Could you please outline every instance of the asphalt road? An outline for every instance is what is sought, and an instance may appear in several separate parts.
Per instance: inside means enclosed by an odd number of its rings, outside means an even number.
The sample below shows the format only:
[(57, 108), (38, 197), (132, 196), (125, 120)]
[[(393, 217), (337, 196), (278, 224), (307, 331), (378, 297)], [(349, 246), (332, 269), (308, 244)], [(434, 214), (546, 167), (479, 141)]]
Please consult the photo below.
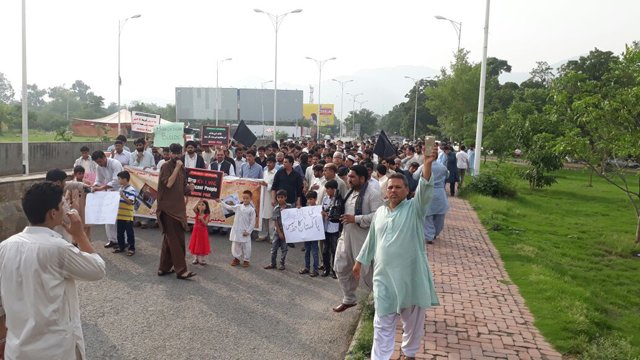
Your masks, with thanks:
[(177, 280), (173, 275), (161, 277), (156, 276), (162, 238), (158, 229), (135, 229), (137, 253), (132, 257), (111, 253), (111, 249), (104, 249), (104, 226), (93, 227), (92, 239), (107, 266), (107, 275), (102, 281), (79, 284), (83, 328), (88, 358), (94, 359), (343, 359), (357, 322), (359, 310), (352, 308), (340, 314), (333, 313), (331, 308), (341, 302), (341, 292), (337, 280), (298, 274), (304, 263), (304, 253), (300, 251), (301, 244), (289, 249), (286, 271), (266, 270), (262, 267), (270, 262), (270, 244), (266, 242), (253, 242), (252, 266), (248, 268), (231, 267), (230, 240), (218, 234), (210, 236), (213, 252), (206, 267), (189, 264), (189, 268), (199, 274), (190, 281)]

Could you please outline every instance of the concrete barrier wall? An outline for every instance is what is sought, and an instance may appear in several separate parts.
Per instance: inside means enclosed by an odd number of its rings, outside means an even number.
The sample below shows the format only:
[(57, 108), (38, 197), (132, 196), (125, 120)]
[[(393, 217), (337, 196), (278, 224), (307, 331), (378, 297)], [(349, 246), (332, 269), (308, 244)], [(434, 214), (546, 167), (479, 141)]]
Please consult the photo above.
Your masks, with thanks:
[(11, 236), (23, 230), (28, 223), (25, 215), (22, 210), (21, 200), (23, 195), (30, 186), (37, 182), (44, 181), (44, 174), (39, 175), (23, 176), (8, 177), (0, 179), (0, 242)]
[[(80, 155), (80, 148), (85, 145), (89, 147), (91, 151), (98, 150), (104, 150), (113, 143), (87, 142), (45, 142), (41, 143), (29, 143), (30, 173), (44, 172), (54, 168), (69, 169), (73, 167), (73, 163)], [(22, 147), (21, 143), (0, 143), (0, 176), (23, 174), (22, 161)]]

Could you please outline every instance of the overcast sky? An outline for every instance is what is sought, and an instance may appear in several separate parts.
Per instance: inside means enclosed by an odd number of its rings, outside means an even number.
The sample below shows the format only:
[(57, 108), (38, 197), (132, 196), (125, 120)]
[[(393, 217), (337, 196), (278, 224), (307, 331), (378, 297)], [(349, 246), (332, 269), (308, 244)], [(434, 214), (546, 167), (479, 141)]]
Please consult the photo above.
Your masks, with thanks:
[[(214, 1), (200, 0), (170, 1), (132, 0), (95, 1), (79, 0), (27, 0), (28, 82), (47, 88), (81, 79), (108, 103), (117, 101), (117, 48), (118, 20), (137, 14), (143, 17), (128, 21), (122, 33), (122, 103), (138, 100), (173, 103), (175, 86), (215, 86), (215, 60), (233, 57), (220, 68), (220, 87), (260, 87), (260, 82), (274, 79), (274, 30), (267, 16), (253, 12), (256, 7), (275, 14), (301, 8), (304, 12), (287, 16), (279, 32), (278, 78), (279, 88), (297, 88), (305, 91), (305, 103), (309, 84), (318, 84), (317, 66), (304, 57), (324, 58), (338, 57), (323, 68), (323, 79), (346, 79), (362, 70), (407, 66), (438, 69), (449, 64), (457, 45), (457, 36), (449, 22), (434, 19), (435, 14), (463, 22), (461, 46), (471, 51), (472, 61), (481, 60), (485, 0), (309, 1), (270, 0), (256, 1)], [(492, 5), (488, 55), (508, 60), (515, 72), (528, 72), (539, 59), (553, 64), (586, 53), (595, 47), (621, 53), (626, 43), (640, 39), (640, 29), (637, 18), (640, 13), (640, 0), (493, 0)], [(1, 36), (0, 71), (6, 74), (18, 94), (21, 87), (21, 0), (1, 0), (0, 5), (0, 32)], [(360, 89), (364, 98), (380, 89)], [(389, 110), (367, 104), (371, 108), (383, 113)], [(400, 100), (411, 84), (397, 94)]]

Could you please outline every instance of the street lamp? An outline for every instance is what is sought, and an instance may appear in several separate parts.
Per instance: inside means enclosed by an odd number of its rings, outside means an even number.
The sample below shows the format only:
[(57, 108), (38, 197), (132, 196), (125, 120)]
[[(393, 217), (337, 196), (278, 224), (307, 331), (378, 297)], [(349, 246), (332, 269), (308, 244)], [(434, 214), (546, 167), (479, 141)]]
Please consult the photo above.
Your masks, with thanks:
[(482, 133), (483, 129), (484, 107), (486, 76), (487, 55), (489, 27), (490, 4), (490, 0), (486, 0), (485, 26), (484, 29), (483, 57), (482, 57), (479, 94), (476, 135), (475, 144), (476, 151), (474, 161), (474, 176), (480, 174), (480, 170), (482, 145)]
[(416, 134), (417, 114), (418, 93), (418, 89), (419, 81), (422, 79), (417, 79), (409, 76), (405, 76), (405, 78), (410, 79), (415, 82), (415, 99), (414, 116), (413, 137), (414, 142), (416, 139)]
[(274, 110), (273, 123), (274, 121), (273, 138), (276, 142), (276, 130), (277, 108), (277, 60), (278, 50), (277, 52), (278, 44), (278, 32), (284, 18), (289, 14), (302, 12), (302, 9), (297, 9), (283, 14), (277, 15), (272, 14), (259, 9), (253, 9), (257, 13), (262, 13), (267, 15), (271, 21), (273, 25), (275, 32), (275, 45), (274, 84)]
[(307, 56), (305, 59), (311, 60), (315, 62), (318, 67), (319, 71), (318, 94), (318, 102), (317, 125), (317, 139), (320, 140), (320, 127), (321, 107), (321, 88), (322, 72), (322, 68), (325, 64), (327, 62), (332, 60), (336, 60), (336, 57), (328, 58), (323, 60), (319, 60)]
[(351, 94), (353, 93), (348, 93), (346, 94), (352, 96), (353, 100), (353, 106), (352, 111), (353, 115), (352, 122), (352, 131), (355, 131), (355, 121), (356, 113), (355, 109), (357, 98), (362, 95), (363, 95), (363, 93)]
[(27, 62), (26, 55), (27, 57), (26, 46), (27, 45), (26, 38), (26, 0), (22, 0), (22, 68), (22, 100), (21, 98), (22, 106), (22, 153), (23, 175), (29, 175), (29, 158), (28, 125), (28, 100), (27, 77)]
[[(361, 101), (355, 101), (358, 103), (359, 111), (361, 111), (363, 107), (363, 103), (364, 104), (368, 102), (368, 100), (365, 100)], [(358, 137), (362, 131), (361, 126), (358, 133)], [(355, 126), (355, 121), (354, 124)]]
[(122, 134), (121, 133), (121, 126), (120, 103), (120, 98), (121, 82), (122, 84), (121, 77), (121, 45), (120, 47), (121, 41), (121, 34), (125, 24), (130, 19), (140, 18), (141, 17), (140, 13), (135, 15), (131, 16), (122, 20), (119, 20), (118, 43), (118, 129), (118, 135)]
[[(448, 21), (451, 23), (455, 30), (457, 34), (458, 38), (458, 44), (457, 50), (458, 54), (460, 50), (461, 30), (462, 24), (463, 23), (455, 21), (439, 15), (436, 15), (435, 18), (439, 20), (443, 20)], [(456, 56), (457, 58), (457, 54), (456, 52)]]
[(269, 83), (273, 82), (273, 80), (269, 80), (261, 83), (261, 106), (262, 126), (262, 135), (264, 138), (265, 126), (264, 107), (264, 95), (263, 97), (264, 89), (264, 85)]
[(343, 121), (344, 123), (343, 113), (344, 101), (343, 103), (344, 91), (344, 85), (348, 83), (352, 82), (355, 80), (351, 80), (341, 81), (336, 79), (332, 79), (332, 81), (338, 82), (340, 84), (341, 90), (341, 101), (340, 122), (340, 137), (343, 137)]
[(218, 60), (216, 63), (216, 86), (215, 107), (215, 116), (216, 126), (218, 126), (218, 111), (220, 106), (219, 101), (219, 82), (218, 84), (219, 76), (219, 67), (226, 61), (230, 61), (233, 59), (231, 58), (226, 58), (222, 60)]

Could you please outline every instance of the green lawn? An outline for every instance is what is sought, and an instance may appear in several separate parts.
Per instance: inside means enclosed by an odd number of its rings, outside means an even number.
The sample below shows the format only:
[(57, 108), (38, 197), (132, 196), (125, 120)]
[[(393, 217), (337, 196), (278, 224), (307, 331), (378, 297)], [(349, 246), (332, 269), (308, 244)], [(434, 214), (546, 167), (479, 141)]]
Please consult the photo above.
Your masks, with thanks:
[[(55, 137), (55, 132), (47, 132), (40, 130), (29, 129), (29, 142), (53, 142)], [(17, 131), (3, 131), (0, 135), (0, 143), (13, 143), (22, 141), (21, 132)], [(91, 142), (100, 141), (100, 139), (96, 137), (81, 137), (73, 136), (71, 142)]]
[[(530, 191), (525, 181), (517, 181), (518, 195), (515, 199), (498, 199), (472, 194), (467, 196), (488, 231), (491, 239), (499, 251), (512, 281), (516, 284), (535, 318), (535, 324), (551, 344), (562, 353), (589, 359), (628, 359), (640, 356), (640, 258), (632, 256), (639, 249), (634, 244), (636, 224), (635, 213), (624, 193), (594, 176), (593, 187), (587, 187), (588, 174), (586, 170), (564, 170), (557, 173), (558, 183), (547, 189)], [(495, 165), (487, 164), (487, 169)]]

